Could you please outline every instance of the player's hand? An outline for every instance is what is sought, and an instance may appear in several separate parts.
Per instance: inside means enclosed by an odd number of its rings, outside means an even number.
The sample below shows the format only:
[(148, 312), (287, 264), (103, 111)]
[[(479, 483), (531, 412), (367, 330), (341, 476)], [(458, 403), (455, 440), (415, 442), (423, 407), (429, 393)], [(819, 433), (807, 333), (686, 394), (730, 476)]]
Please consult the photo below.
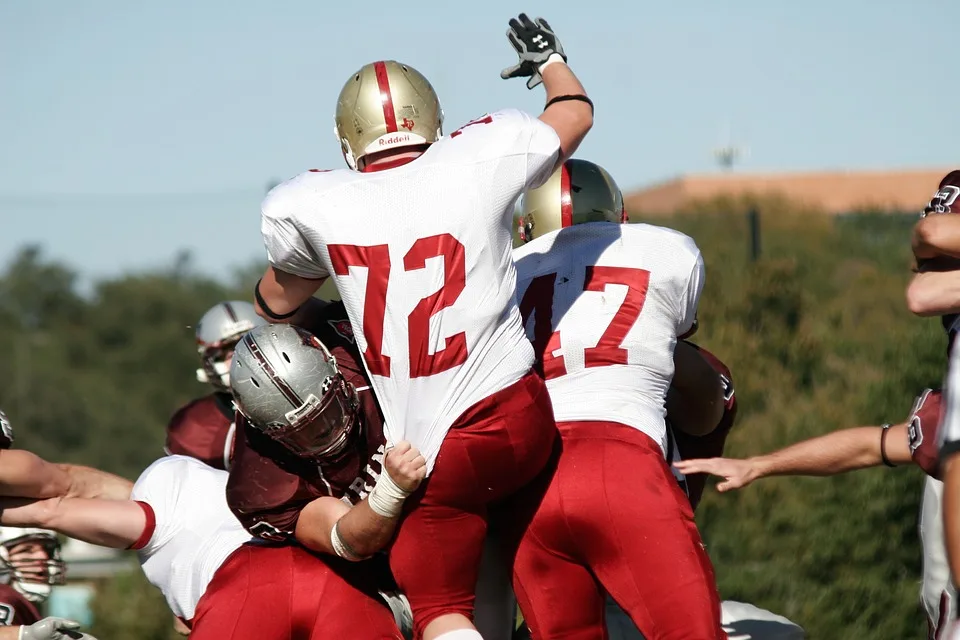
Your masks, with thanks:
[(69, 639), (84, 640), (97, 640), (93, 636), (78, 631), (80, 627), (79, 623), (59, 617), (47, 617), (31, 625), (20, 626), (18, 640), (65, 640)]
[(565, 62), (567, 58), (559, 40), (548, 23), (542, 17), (532, 21), (526, 14), (522, 13), (509, 21), (509, 28), (506, 33), (508, 39), (520, 57), (518, 64), (501, 71), (501, 78), (529, 77), (527, 84), (528, 89), (532, 89), (542, 82), (540, 69), (552, 54), (559, 54)]
[(716, 487), (719, 492), (723, 492), (747, 486), (757, 478), (753, 464), (748, 460), (725, 458), (707, 458), (676, 461), (673, 466), (686, 475), (700, 473), (705, 473), (724, 478)]
[(419, 450), (406, 441), (400, 441), (394, 447), (387, 451), (384, 460), (384, 468), (397, 486), (406, 491), (411, 493), (417, 489), (426, 476), (426, 463), (424, 457), (420, 454)]

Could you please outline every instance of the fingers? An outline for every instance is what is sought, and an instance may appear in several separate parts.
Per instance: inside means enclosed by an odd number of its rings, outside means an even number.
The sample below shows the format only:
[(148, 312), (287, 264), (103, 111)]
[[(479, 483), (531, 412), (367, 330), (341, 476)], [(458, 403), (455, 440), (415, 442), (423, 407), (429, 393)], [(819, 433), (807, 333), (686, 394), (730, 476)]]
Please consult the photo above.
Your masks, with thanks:
[(520, 13), (518, 16), (519, 23), (522, 24), (524, 29), (529, 30), (537, 30), (537, 25), (524, 13)]
[[(512, 32), (516, 33), (525, 29), (524, 25), (516, 18), (509, 19), (508, 25), (510, 28), (508, 34)], [(520, 14), (522, 18), (525, 14)]]
[(398, 441), (394, 446), (388, 453), (395, 456), (404, 454), (412, 448), (412, 445), (407, 441)]
[(542, 83), (542, 79), (541, 74), (537, 73), (530, 77), (526, 85), (529, 90), (534, 88)]
[(552, 28), (546, 20), (541, 17), (536, 18), (536, 23), (539, 28), (548, 31), (553, 32)]
[(512, 30), (508, 30), (507, 37), (511, 44), (515, 49), (519, 53), (523, 53), (526, 49), (525, 44), (521, 41), (516, 33)]
[(712, 473), (716, 466), (715, 459), (693, 459), (691, 460), (683, 460), (675, 462), (673, 466), (684, 474), (707, 473)]

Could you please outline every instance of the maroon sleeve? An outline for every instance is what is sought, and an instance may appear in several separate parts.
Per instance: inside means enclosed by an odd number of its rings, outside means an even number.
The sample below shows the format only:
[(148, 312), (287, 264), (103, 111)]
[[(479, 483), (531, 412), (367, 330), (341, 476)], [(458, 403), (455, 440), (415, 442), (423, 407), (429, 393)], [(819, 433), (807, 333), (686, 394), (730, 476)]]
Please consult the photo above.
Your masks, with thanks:
[(232, 411), (229, 400), (222, 394), (212, 394), (203, 398), (193, 401), (176, 412), (168, 424), (165, 449), (168, 454), (183, 455), (195, 458), (212, 467), (222, 470), (227, 468), (234, 437), (234, 428), (231, 415)]
[(908, 431), (911, 454), (914, 461), (924, 472), (935, 478), (939, 478), (939, 453), (937, 447), (937, 432), (942, 412), (942, 394), (941, 390), (926, 389), (915, 401), (908, 420)]
[(253, 535), (271, 541), (286, 541), (293, 538), (301, 510), (311, 501), (325, 494), (312, 486), (298, 474), (298, 467), (304, 465), (298, 460), (293, 460), (283, 447), (247, 424), (241, 415), (238, 419), (238, 431), (226, 491), (228, 506), (247, 531)]
[(30, 625), (41, 620), (40, 615), (36, 607), (23, 596), (14, 590), (11, 586), (4, 584), (0, 586), (0, 626)]

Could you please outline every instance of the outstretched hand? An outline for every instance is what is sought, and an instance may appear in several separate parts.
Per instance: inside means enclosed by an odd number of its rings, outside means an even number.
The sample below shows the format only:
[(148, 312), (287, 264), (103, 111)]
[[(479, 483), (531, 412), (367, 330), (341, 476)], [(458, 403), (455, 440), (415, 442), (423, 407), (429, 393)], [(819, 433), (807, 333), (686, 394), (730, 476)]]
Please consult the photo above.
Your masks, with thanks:
[(685, 475), (700, 473), (704, 473), (725, 478), (716, 487), (719, 492), (724, 492), (745, 487), (757, 478), (753, 464), (748, 460), (729, 458), (707, 458), (676, 461), (673, 466)]

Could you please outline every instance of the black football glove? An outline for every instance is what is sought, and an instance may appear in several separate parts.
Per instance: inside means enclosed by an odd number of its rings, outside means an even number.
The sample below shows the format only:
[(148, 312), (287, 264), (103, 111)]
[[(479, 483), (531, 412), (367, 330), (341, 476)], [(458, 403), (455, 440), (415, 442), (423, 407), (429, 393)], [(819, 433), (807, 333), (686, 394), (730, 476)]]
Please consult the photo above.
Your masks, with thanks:
[(559, 40), (546, 20), (539, 18), (532, 20), (522, 12), (518, 17), (509, 21), (509, 28), (506, 33), (508, 39), (519, 55), (519, 63), (501, 71), (501, 78), (506, 79), (518, 77), (529, 77), (527, 84), (528, 89), (532, 89), (542, 82), (539, 70), (551, 55), (559, 54), (566, 62), (567, 58)]

